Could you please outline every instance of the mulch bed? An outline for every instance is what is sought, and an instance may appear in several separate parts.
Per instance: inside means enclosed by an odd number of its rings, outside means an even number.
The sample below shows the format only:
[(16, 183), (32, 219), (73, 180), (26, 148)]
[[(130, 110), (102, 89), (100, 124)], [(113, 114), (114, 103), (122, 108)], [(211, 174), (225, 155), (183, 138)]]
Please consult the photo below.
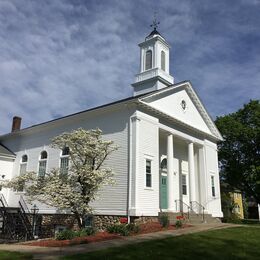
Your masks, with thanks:
[(32, 246), (53, 247), (61, 247), (74, 245), (81, 244), (85, 244), (90, 243), (103, 241), (108, 240), (117, 239), (121, 237), (120, 235), (116, 234), (111, 234), (107, 232), (99, 232), (94, 235), (83, 237), (78, 237), (74, 238), (71, 240), (57, 240), (53, 239), (41, 240), (22, 244)]
[[(78, 237), (74, 238), (71, 240), (59, 240), (51, 239), (41, 240), (25, 243), (22, 244), (32, 246), (53, 247), (62, 247), (74, 245), (91, 243), (96, 242), (115, 239), (122, 238), (122, 236), (118, 234), (113, 234), (106, 232), (99, 232), (94, 235), (83, 237)], [(156, 222), (150, 222), (148, 223), (144, 223), (139, 225), (140, 229), (138, 233), (132, 233), (131, 236), (133, 236), (141, 234), (151, 233), (160, 231), (173, 230), (178, 229), (173, 225), (168, 226), (170, 227), (164, 228), (162, 227), (160, 223)], [(181, 228), (186, 228), (191, 226), (192, 225), (184, 224)]]
[[(141, 224), (139, 225), (140, 229), (140, 233), (139, 231), (138, 234), (143, 234), (156, 232), (169, 230), (173, 230), (180, 229), (180, 228), (176, 228), (175, 225), (171, 225), (167, 227), (163, 228), (159, 222), (150, 222), (148, 223)], [(188, 224), (187, 224), (183, 224), (183, 226), (181, 228), (187, 228), (192, 226)], [(132, 234), (135, 235), (137, 234)]]

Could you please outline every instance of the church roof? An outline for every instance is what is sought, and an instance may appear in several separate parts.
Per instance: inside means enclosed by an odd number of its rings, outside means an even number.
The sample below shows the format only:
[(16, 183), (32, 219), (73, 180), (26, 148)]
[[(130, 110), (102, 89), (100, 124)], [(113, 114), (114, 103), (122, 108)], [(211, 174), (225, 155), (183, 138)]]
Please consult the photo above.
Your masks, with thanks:
[(16, 155), (6, 147), (0, 143), (0, 156), (10, 157), (14, 157)]
[[(197, 100), (198, 104), (198, 107), (203, 110), (202, 111), (207, 122), (210, 126), (211, 129), (214, 134), (210, 136), (213, 137), (215, 136), (218, 140), (222, 140), (221, 134), (218, 131), (215, 125), (213, 120), (212, 120), (194, 91), (189, 81), (182, 81), (159, 90), (155, 90), (148, 93), (146, 93), (135, 96), (130, 97), (110, 103), (95, 107), (71, 114), (58, 118), (47, 121), (42, 123), (36, 124), (12, 133), (8, 133), (3, 135), (0, 135), (0, 139), (5, 138), (3, 137), (15, 134), (16, 134), (44, 125), (57, 122), (57, 121), (76, 116), (81, 114), (86, 113), (100, 109), (109, 108), (107, 107), (113, 106), (118, 104), (122, 104), (130, 102), (138, 102), (139, 105), (142, 105), (143, 102), (141, 102), (143, 99), (152, 95), (158, 95), (163, 92), (170, 90), (173, 88), (178, 87), (184, 84), (185, 85), (189, 86), (190, 91), (192, 91), (193, 97)], [(195, 130), (197, 129), (192, 129)]]
[(154, 28), (152, 32), (145, 38), (145, 41), (152, 39), (154, 37), (159, 36), (165, 40), (163, 36), (158, 32), (156, 28)]
[(160, 35), (161, 37), (161, 35), (156, 29), (155, 27), (154, 29), (146, 38), (156, 35)]

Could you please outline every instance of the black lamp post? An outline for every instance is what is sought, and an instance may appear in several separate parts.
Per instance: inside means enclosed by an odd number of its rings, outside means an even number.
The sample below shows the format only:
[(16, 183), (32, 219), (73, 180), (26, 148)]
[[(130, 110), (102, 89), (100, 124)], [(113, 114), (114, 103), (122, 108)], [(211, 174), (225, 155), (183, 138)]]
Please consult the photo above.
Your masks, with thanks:
[(37, 214), (39, 211), (39, 209), (36, 205), (35, 203), (31, 209), (31, 211), (33, 215), (33, 226), (32, 224), (33, 228), (33, 235), (35, 238), (36, 224)]

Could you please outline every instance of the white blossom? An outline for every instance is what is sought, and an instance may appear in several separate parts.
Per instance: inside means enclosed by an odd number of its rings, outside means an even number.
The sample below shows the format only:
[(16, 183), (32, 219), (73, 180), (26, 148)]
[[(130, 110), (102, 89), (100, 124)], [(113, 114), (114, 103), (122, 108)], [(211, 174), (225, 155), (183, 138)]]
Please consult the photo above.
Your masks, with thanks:
[(16, 177), (9, 181), (2, 181), (0, 185), (18, 190), (23, 185), (25, 194), (30, 202), (35, 200), (60, 209), (70, 209), (75, 215), (78, 221), (79, 226), (82, 228), (84, 216), (92, 212), (92, 209), (89, 204), (96, 198), (98, 190), (105, 184), (114, 184), (112, 168), (104, 167), (104, 162), (109, 155), (118, 148), (112, 141), (103, 140), (102, 133), (100, 129), (89, 130), (89, 131), (80, 128), (69, 133), (64, 133), (52, 139), (51, 147), (62, 150), (65, 147), (69, 147), (69, 165), (68, 174), (61, 174), (60, 170), (55, 168), (46, 173), (44, 177), (40, 177), (34, 172), (30, 172)]

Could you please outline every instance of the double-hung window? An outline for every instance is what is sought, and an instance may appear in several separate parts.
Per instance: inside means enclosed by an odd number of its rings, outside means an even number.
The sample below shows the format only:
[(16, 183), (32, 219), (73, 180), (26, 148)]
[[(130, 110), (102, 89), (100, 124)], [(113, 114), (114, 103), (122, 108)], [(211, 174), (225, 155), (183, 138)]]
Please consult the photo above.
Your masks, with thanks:
[(38, 176), (40, 177), (44, 177), (46, 173), (47, 163), (47, 159), (48, 155), (46, 151), (42, 151), (40, 157), (39, 161), (39, 165)]
[(211, 184), (212, 196), (215, 197), (216, 196), (215, 189), (215, 181), (214, 176), (211, 176)]
[(183, 195), (187, 195), (187, 176), (184, 174), (182, 174), (182, 193)]
[(146, 159), (146, 187), (151, 188), (152, 186), (152, 176), (151, 165), (152, 167), (151, 163), (151, 160)]
[(165, 52), (163, 51), (161, 51), (161, 69), (165, 71)]
[(64, 147), (64, 150), (63, 148), (62, 153), (60, 159), (60, 172), (62, 175), (66, 175), (68, 174), (69, 166), (69, 147)]
[(146, 51), (145, 60), (145, 70), (151, 69), (152, 67), (152, 52), (153, 51), (150, 50)]
[[(20, 164), (20, 170), (19, 175), (21, 176), (25, 174), (27, 170), (28, 155), (27, 157), (26, 153), (24, 156), (23, 154)], [(24, 182), (22, 182), (19, 184), (19, 188), (16, 190), (19, 192), (23, 192), (24, 188)]]

